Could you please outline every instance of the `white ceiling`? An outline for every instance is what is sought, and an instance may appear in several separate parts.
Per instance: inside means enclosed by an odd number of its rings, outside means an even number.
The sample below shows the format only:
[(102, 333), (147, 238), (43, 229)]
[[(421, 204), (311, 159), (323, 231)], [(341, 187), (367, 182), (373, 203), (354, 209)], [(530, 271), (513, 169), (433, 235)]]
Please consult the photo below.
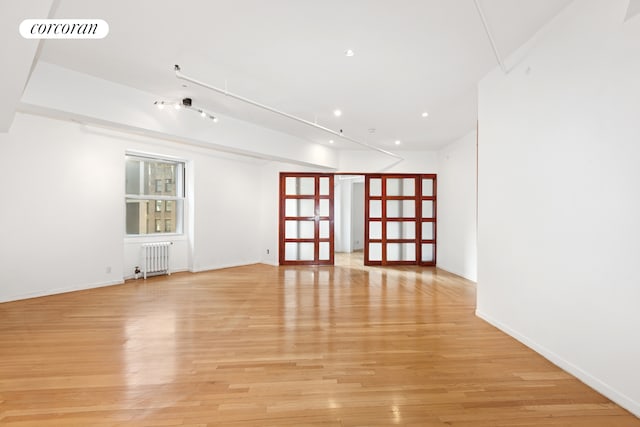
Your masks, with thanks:
[[(177, 80), (173, 71), (173, 64), (180, 64), (184, 73), (214, 86), (225, 87), (232, 92), (335, 130), (341, 129), (352, 138), (387, 149), (433, 149), (452, 141), (474, 128), (477, 115), (476, 83), (497, 64), (473, 0), (182, 0), (112, 0), (108, 1), (60, 0), (55, 18), (95, 18), (107, 20), (111, 28), (108, 37), (101, 40), (46, 40), (40, 59), (156, 94), (163, 99), (193, 98), (195, 105), (274, 128), (326, 144), (332, 137), (260, 111), (231, 99)], [(571, 0), (481, 0), (481, 4), (501, 55), (505, 57), (529, 38)], [(336, 119), (331, 113), (337, 107), (343, 111), (342, 117)], [(354, 49), (355, 57), (344, 56), (345, 49)], [(351, 143), (341, 142), (339, 147), (358, 148)], [(421, 118), (422, 111), (428, 111), (429, 117)], [(393, 143), (396, 139), (403, 142), (397, 148)]]

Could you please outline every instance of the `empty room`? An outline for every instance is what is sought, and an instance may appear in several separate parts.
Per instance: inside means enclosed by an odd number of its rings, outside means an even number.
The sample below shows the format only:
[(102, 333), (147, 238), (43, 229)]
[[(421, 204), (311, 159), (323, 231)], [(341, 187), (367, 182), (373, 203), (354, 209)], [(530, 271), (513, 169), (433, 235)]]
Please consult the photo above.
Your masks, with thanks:
[(0, 5), (0, 157), (4, 168), (4, 205), (0, 214), (0, 426), (485, 426), (640, 427), (640, 0), (234, 0), (102, 0), (4, 0)]

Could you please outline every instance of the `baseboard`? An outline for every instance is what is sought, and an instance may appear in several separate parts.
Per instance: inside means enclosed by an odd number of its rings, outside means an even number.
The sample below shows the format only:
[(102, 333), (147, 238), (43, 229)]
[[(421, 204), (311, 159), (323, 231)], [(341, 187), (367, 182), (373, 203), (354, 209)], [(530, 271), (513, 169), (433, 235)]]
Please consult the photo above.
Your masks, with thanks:
[(462, 278), (474, 283), (474, 284), (478, 282), (476, 280), (454, 271), (450, 269), (445, 266), (444, 267), (438, 264), (437, 263), (436, 268), (446, 271), (446, 272)]
[(476, 309), (476, 315), (490, 324), (495, 327), (506, 333), (541, 355), (551, 362), (577, 378), (584, 383), (638, 417), (640, 417), (640, 403), (618, 391), (605, 382), (597, 378), (543, 346), (507, 326), (488, 315)]
[[(171, 270), (171, 274), (184, 272), (188, 272), (189, 270), (185, 268), (181, 269)], [(135, 274), (131, 274), (124, 277), (124, 280), (136, 280)], [(155, 277), (160, 275), (164, 275), (164, 273), (160, 274), (148, 275), (148, 277)], [(142, 273), (140, 273), (137, 279), (143, 279)]]
[(192, 269), (190, 272), (197, 273), (222, 269), (238, 267), (260, 264), (260, 261), (255, 261), (257, 262), (243, 263), (221, 264), (212, 265), (208, 266), (200, 267), (197, 269)]
[(14, 296), (9, 299), (4, 299), (0, 300), (0, 303), (22, 300), (41, 297), (54, 295), (71, 292), (78, 291), (123, 284), (125, 280), (114, 280), (112, 281), (100, 282), (88, 285), (79, 285), (68, 287), (51, 289), (44, 291), (38, 291)]

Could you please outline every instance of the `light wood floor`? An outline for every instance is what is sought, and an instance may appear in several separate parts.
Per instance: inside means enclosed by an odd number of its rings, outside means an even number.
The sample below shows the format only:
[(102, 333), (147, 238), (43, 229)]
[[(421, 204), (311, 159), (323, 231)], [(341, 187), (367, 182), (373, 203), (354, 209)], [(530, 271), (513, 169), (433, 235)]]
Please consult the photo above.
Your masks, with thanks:
[(475, 317), (475, 285), (451, 274), (430, 268), (365, 268), (342, 257), (337, 267), (295, 268), (257, 265), (197, 274), (186, 273), (129, 282), (125, 285), (0, 304), (0, 426), (170, 426), (174, 425), (259, 426), (581, 426), (640, 426), (639, 420), (511, 338)]

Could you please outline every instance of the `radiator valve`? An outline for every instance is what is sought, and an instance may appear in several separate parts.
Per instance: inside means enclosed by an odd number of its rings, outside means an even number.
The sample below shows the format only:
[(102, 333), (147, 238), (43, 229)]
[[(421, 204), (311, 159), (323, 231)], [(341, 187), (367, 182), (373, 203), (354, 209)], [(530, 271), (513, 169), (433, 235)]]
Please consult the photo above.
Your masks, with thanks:
[(139, 273), (140, 275), (141, 271), (139, 267), (140, 266), (136, 266), (134, 270), (134, 275), (135, 279), (138, 279), (139, 277)]

